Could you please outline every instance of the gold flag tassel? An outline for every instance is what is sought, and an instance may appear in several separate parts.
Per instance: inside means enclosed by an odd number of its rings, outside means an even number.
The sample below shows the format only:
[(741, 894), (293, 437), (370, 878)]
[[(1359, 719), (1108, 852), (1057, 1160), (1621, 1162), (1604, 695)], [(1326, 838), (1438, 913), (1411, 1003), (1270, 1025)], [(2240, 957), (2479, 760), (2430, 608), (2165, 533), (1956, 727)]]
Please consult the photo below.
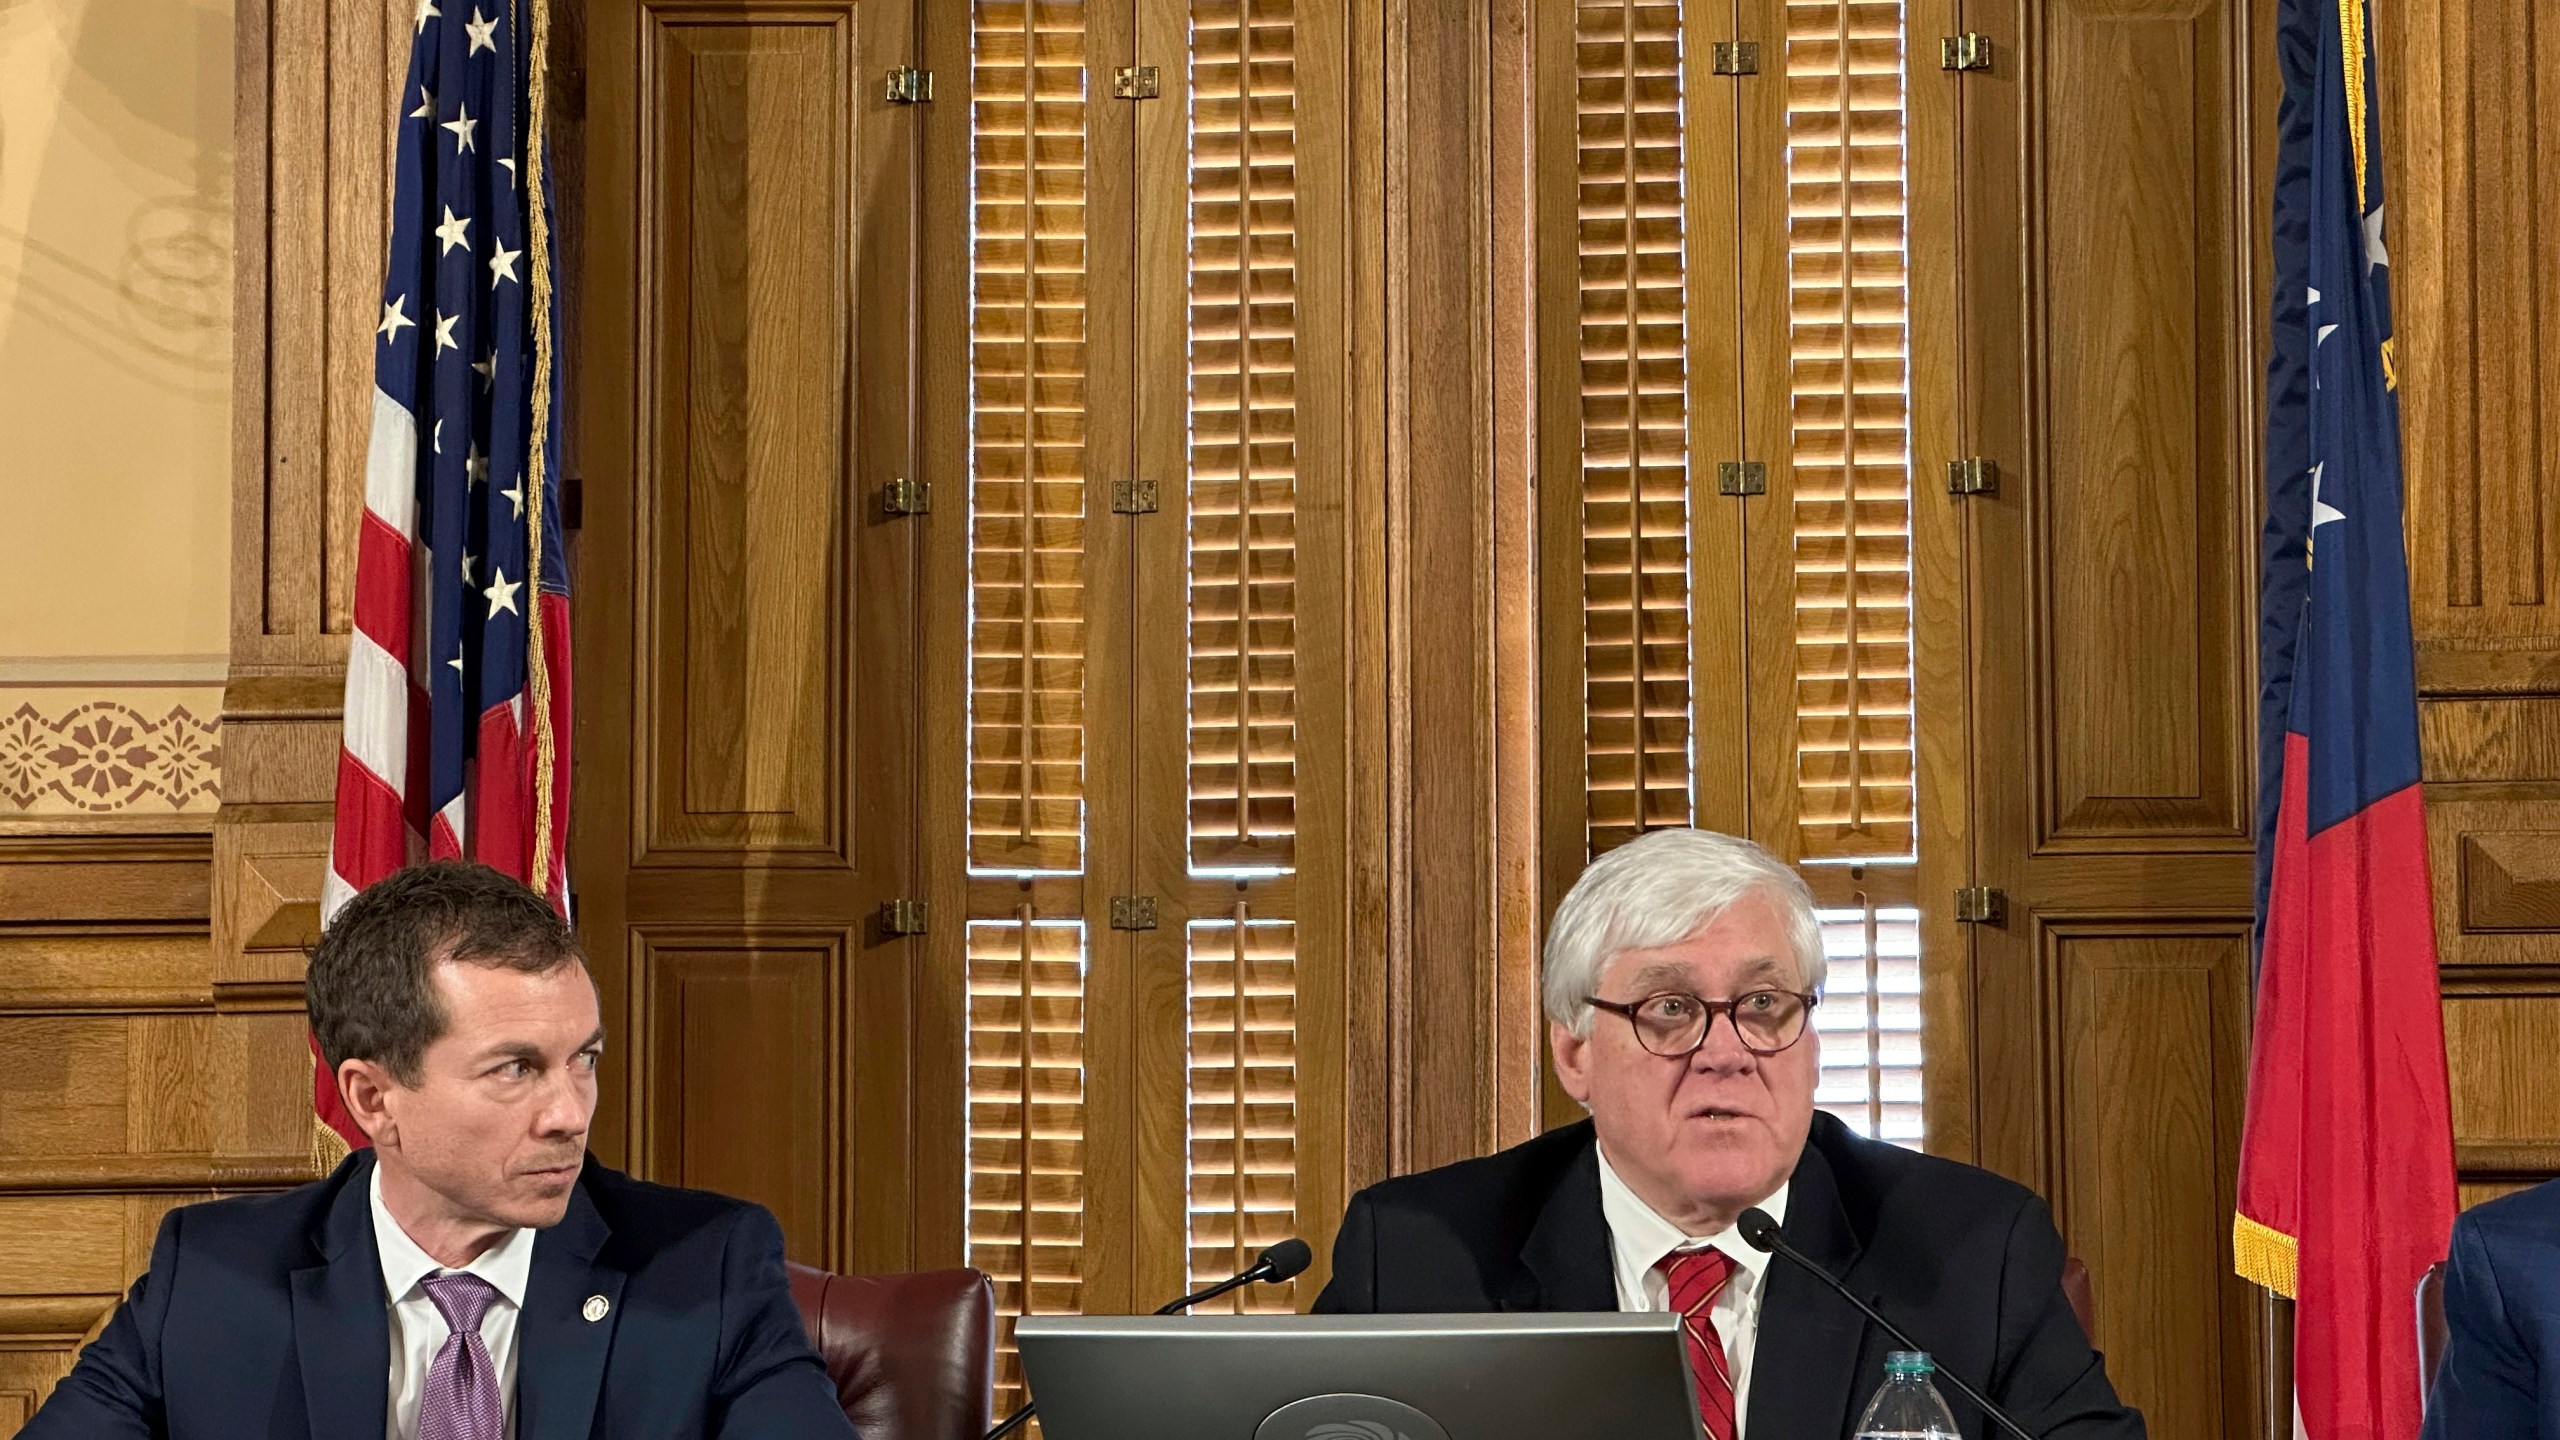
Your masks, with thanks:
[(556, 741), (553, 734), (543, 605), (545, 505), (547, 481), (547, 441), (551, 420), (554, 364), (549, 219), (546, 198), (546, 123), (549, 20), (547, 0), (526, 0), (529, 17), (527, 175), (532, 283), (534, 374), (532, 391), (527, 522), (532, 601), (528, 608), (527, 671), (535, 782), (532, 859), (527, 883), (546, 896), (551, 894), (553, 802)]

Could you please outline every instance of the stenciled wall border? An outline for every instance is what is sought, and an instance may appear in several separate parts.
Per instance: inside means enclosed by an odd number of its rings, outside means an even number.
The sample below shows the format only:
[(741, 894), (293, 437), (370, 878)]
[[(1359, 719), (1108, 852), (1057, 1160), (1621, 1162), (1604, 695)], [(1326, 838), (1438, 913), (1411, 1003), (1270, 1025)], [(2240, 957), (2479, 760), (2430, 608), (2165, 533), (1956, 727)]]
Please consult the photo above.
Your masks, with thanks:
[(0, 658), (0, 818), (211, 814), (219, 802), (221, 764), (220, 721), (223, 656), (111, 656), (85, 657)]

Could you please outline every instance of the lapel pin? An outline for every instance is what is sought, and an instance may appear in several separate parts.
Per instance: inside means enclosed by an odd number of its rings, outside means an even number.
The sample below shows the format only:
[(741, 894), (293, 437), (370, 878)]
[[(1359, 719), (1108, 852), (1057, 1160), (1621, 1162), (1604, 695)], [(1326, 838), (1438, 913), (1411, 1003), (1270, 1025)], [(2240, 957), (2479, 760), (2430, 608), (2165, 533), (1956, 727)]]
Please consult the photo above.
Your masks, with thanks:
[(586, 1320), (591, 1323), (602, 1321), (609, 1311), (610, 1303), (604, 1295), (598, 1294), (587, 1297), (581, 1312)]

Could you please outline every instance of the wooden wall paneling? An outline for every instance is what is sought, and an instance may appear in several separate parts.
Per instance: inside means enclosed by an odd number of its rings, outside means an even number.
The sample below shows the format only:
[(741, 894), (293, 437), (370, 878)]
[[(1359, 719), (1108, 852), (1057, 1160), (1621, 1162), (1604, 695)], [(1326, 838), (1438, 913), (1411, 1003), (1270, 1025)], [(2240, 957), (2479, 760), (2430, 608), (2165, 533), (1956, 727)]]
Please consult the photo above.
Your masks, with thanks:
[[(1964, 500), (1971, 590), (1974, 745), (1987, 760), (1976, 767), (1976, 881), (2006, 892), (2007, 923), (1974, 927), (1977, 1156), (2053, 1197), (2067, 1245), (2130, 1256), (2179, 1254), (2196, 1287), (2229, 1267), (2226, 1242), (2197, 1230), (2196, 1213), (2229, 1191), (2237, 1134), (2218, 1131), (2214, 1197), (2200, 1179), (2148, 1210), (2114, 1204), (2097, 1177), (2126, 1162), (2107, 1147), (2129, 1124), (2174, 1129), (2238, 1103), (2240, 1068), (2191, 1064), (2138, 1094), (2143, 1110), (2091, 1131), (2075, 1109), (2067, 1037), (2138, 1014), (2139, 985), (2066, 985), (2037, 962), (2044, 935), (2075, 913), (2143, 917), (2145, 925), (2110, 951), (2109, 966), (2127, 974), (2219, 972), (2183, 936), (2230, 933), (2251, 907), (2249, 636), (2254, 536), (2264, 175), (2254, 138), (2273, 108), (2250, 0), (2171, 10), (2114, 0), (1966, 7), (1964, 25), (1992, 36), (1994, 68), (1961, 77), (1962, 420), (1970, 449), (1999, 465), (1999, 493)], [(2141, 1368), (2118, 1377), (2160, 1436), (2255, 1433), (2263, 1428), (2257, 1309), (2200, 1310), (2153, 1284), (2162, 1268), (2092, 1260), (2099, 1313), (2143, 1315)], [(2215, 1035), (2246, 1024), (2246, 987), (2188, 978), (2180, 1003), (2210, 1015)]]
[(2560, 1020), (2560, 912), (2546, 851), (2560, 824), (2560, 757), (2550, 737), (2560, 695), (2560, 596), (2554, 589), (2560, 472), (2560, 256), (2548, 215), (2560, 198), (2560, 171), (2544, 140), (2560, 122), (2560, 41), (2533, 6), (2497, 0), (2420, 0), (2376, 17), (2385, 135), (2387, 238), (2399, 360), (2412, 596), (2433, 884), (2462, 1205), (2560, 1175), (2560, 1110), (2543, 1075), (2500, 1046), (2532, 1043)]
[(1533, 1009), (1534, 937), (1502, 922), (1525, 913), (1508, 888), (1533, 884), (1534, 834), (1499, 832), (1497, 791), (1508, 766), (1523, 774), (1536, 755), (1504, 721), (1533, 696), (1534, 656), (1502, 653), (1535, 637), (1499, 623), (1503, 592), (1535, 584), (1533, 572), (1498, 569), (1515, 552), (1492, 533), (1503, 491), (1531, 484), (1527, 448), (1497, 449), (1496, 396), (1511, 393), (1500, 369), (1525, 354), (1532, 296), (1527, 213), (1494, 209), (1492, 167), (1520, 163), (1531, 140), (1526, 113), (1494, 114), (1497, 92), (1527, 103), (1525, 88), (1495, 78), (1528, 62), (1527, 14), (1509, 0), (1433, 5), (1390, 0), (1385, 13), (1386, 350), (1389, 787), (1389, 936), (1390, 1167), (1401, 1172), (1482, 1154), (1535, 1128), (1537, 1059)]
[[(610, 1057), (594, 1147), (637, 1172), (753, 1197), (783, 1214), (793, 1257), (845, 1270), (910, 1265), (911, 941), (884, 935), (873, 917), (883, 901), (914, 896), (914, 525), (878, 509), (879, 487), (908, 473), (910, 227), (917, 119), (885, 100), (875, 76), (914, 55), (913, 8), (883, 0), (691, 6), (599, 0), (591, 6), (581, 433), (588, 483), (578, 614), (581, 669), (627, 681), (581, 687), (580, 799), (571, 840), (580, 924), (618, 1048)], [(707, 1072), (735, 1082), (671, 1090), (672, 1077)]]
[(2110, 1378), (2161, 1435), (2235, 1436), (2253, 1433), (2257, 1292), (2231, 1272), (2223, 1245), (2236, 1192), (2233, 1166), (2246, 1095), (2222, 1078), (2246, 1072), (2248, 1047), (2249, 923), (2246, 915), (2171, 921), (2049, 913), (2037, 917), (2056, 1018), (2059, 1126), (2069, 1138), (2058, 1200), (2073, 1216), (2072, 1249), (2104, 1283), (2092, 1341), (2109, 1357)]
[(1974, 977), (1971, 937), (1935, 899), (1971, 882), (1974, 852), (1972, 790), (1974, 724), (1971, 711), (1969, 586), (1971, 561), (1962, 502), (1939, 483), (1946, 461), (1975, 453), (1960, 412), (1961, 299), (1961, 102), (1967, 77), (1932, 69), (1929, 39), (1961, 31), (1957, 0), (1905, 0), (1906, 203), (1908, 207), (1910, 446), (1912, 470), (1915, 804), (1921, 843), (1914, 875), (1920, 905), (1924, 1063), (1935, 1078), (1924, 1099), (1924, 1121), (1931, 1152), (1971, 1162), (1978, 1158), (1975, 1118)]

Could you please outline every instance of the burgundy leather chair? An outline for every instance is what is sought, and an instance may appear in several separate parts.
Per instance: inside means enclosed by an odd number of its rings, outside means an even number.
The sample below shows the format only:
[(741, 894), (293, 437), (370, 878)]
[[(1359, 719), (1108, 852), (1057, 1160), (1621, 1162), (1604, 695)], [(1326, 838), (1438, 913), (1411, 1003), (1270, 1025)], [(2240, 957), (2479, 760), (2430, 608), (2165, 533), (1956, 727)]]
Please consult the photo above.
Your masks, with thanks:
[(987, 1276), (971, 1268), (875, 1276), (845, 1276), (790, 1263), (789, 1281), (809, 1334), (862, 1440), (975, 1440), (990, 1427), (994, 1365), (994, 1301)]
[(2077, 1256), (2067, 1256), (2062, 1269), (2061, 1285), (2069, 1304), (2085, 1335), (2095, 1339), (2093, 1290), (2087, 1266)]
[(2420, 1390), (2422, 1406), (2430, 1392), (2447, 1344), (2447, 1331), (2443, 1296), (2445, 1265), (2440, 1262), (2430, 1266), (2421, 1276), (2415, 1291), (2420, 1361)]

